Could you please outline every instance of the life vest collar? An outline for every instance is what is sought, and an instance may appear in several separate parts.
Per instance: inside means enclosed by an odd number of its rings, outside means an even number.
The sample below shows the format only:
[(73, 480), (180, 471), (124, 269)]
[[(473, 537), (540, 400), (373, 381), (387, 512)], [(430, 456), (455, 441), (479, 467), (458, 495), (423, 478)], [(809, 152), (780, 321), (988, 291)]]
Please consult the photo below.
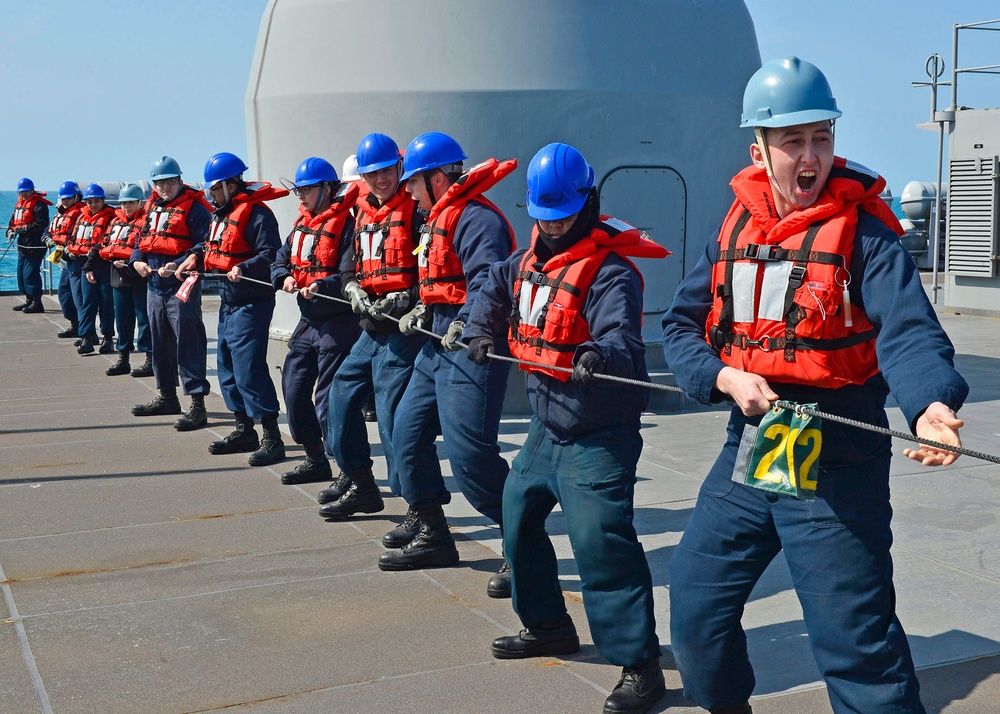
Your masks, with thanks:
[(494, 158), (490, 158), (464, 172), (435, 203), (428, 216), (428, 224), (433, 222), (436, 217), (446, 207), (457, 202), (461, 199), (465, 201), (471, 200), (487, 191), (517, 168), (517, 159), (506, 160), (501, 162)]
[(772, 187), (764, 169), (750, 166), (738, 173), (730, 183), (737, 198), (749, 211), (758, 227), (763, 231), (765, 243), (772, 244), (779, 243), (787, 237), (803, 231), (809, 226), (839, 213), (845, 204), (856, 203), (859, 209), (875, 216), (900, 236), (905, 233), (896, 217), (879, 195), (886, 186), (885, 179), (866, 167), (841, 157), (835, 157), (826, 185), (815, 203), (807, 208), (796, 211), (782, 219), (777, 216)]
[[(664, 258), (672, 253), (653, 241), (648, 234), (619, 219), (606, 215), (601, 215), (599, 221), (589, 235), (584, 237), (566, 250), (556, 254), (545, 263), (545, 270), (551, 270), (574, 262), (594, 253), (601, 248), (625, 257)], [(535, 237), (532, 246), (532, 253), (538, 237), (536, 224)]]
[(47, 196), (47, 192), (43, 192), (35, 191), (27, 200), (23, 200), (19, 195), (16, 205), (19, 206), (23, 206), (32, 205), (37, 202), (50, 206), (54, 204), (44, 197)]
[(320, 226), (332, 217), (343, 210), (348, 209), (356, 203), (359, 195), (359, 189), (355, 182), (343, 182), (328, 206), (321, 212), (315, 215), (300, 203), (298, 209), (303, 222), (310, 227)]

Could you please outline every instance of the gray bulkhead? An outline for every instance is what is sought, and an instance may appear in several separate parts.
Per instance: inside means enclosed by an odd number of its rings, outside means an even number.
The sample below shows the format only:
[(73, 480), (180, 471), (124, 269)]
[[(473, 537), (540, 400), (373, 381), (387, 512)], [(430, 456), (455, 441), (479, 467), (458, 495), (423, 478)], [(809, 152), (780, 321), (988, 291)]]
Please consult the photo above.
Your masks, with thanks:
[[(743, 0), (502, 0), (271, 0), (262, 18), (245, 100), (250, 164), (254, 177), (274, 182), (291, 179), (301, 159), (321, 155), (339, 168), (364, 135), (375, 130), (392, 136), (402, 148), (419, 132), (440, 131), (454, 135), (469, 156), (467, 167), (490, 157), (519, 159), (519, 169), (488, 193), (513, 224), (519, 245), (527, 245), (532, 223), (524, 210), (526, 166), (535, 152), (548, 142), (563, 141), (578, 146), (596, 170), (604, 211), (642, 228), (674, 254), (663, 261), (639, 260), (645, 280), (645, 338), (652, 348), (660, 339), (660, 318), (684, 272), (692, 266), (732, 200), (728, 179), (747, 163), (752, 133), (738, 128), (743, 87), (761, 63), (754, 26)], [(271, 332), (288, 335), (299, 317), (294, 301), (280, 293)], [(272, 203), (284, 233), (297, 215), (297, 201), (291, 196)], [(650, 349), (651, 366), (659, 359), (659, 349)]]

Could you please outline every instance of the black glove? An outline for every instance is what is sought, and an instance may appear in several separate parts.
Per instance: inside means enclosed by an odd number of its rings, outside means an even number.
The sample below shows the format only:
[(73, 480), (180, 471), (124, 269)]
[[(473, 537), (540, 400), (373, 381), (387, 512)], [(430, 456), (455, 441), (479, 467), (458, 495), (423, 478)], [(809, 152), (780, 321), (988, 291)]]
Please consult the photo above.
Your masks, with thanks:
[(494, 349), (494, 342), (492, 338), (487, 336), (474, 337), (468, 344), (467, 351), (468, 358), (474, 363), (481, 366), (489, 363), (489, 355), (493, 353)]
[(578, 385), (588, 385), (594, 381), (594, 375), (603, 371), (604, 367), (604, 359), (595, 351), (589, 350), (580, 354), (578, 358), (572, 374), (572, 381)]

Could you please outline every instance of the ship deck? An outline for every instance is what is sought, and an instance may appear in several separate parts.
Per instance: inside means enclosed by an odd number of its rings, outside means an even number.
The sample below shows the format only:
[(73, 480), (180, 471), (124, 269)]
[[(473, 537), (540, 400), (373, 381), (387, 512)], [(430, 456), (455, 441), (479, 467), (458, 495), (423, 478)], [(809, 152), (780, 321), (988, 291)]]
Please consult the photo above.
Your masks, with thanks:
[[(485, 582), (501, 563), (499, 534), (457, 494), (446, 509), (463, 559), (458, 567), (405, 573), (379, 572), (380, 537), (401, 520), (406, 505), (391, 497), (383, 513), (330, 524), (317, 517), (315, 494), (325, 485), (281, 486), (277, 476), (303, 455), (293, 444), (287, 462), (267, 468), (249, 468), (244, 455), (209, 456), (206, 443), (229, 432), (233, 423), (214, 384), (209, 400), (210, 427), (180, 434), (169, 426), (174, 417), (134, 418), (129, 407), (153, 396), (152, 380), (103, 375), (115, 355), (80, 356), (54, 333), (65, 324), (52, 298), (44, 298), (48, 313), (25, 316), (11, 311), (17, 297), (0, 298), (0, 644), (0, 708), (4, 714), (102, 712), (183, 713), (231, 711), (274, 712), (597, 712), (619, 674), (592, 646), (564, 524), (557, 510), (547, 524), (560, 556), (561, 582), (584, 647), (573, 657), (498, 662), (489, 653), (490, 640), (521, 629), (509, 602), (486, 597)], [(1000, 527), (997, 505), (1000, 466), (964, 456), (948, 468), (926, 469), (903, 458), (897, 441), (892, 471), (898, 613), (910, 637), (928, 713), (995, 714), (1000, 698)], [(668, 695), (651, 711), (700, 711), (684, 699), (669, 650), (668, 561), (694, 505), (700, 483), (724, 438), (726, 410), (692, 407), (679, 412), (643, 416), (644, 444), (636, 493), (636, 524), (652, 570)], [(754, 591), (743, 618), (758, 682), (753, 702), (755, 714), (830, 712), (785, 563), (779, 556)], [(963, 437), (969, 449), (1000, 454), (1000, 321), (987, 318), (941, 315), (958, 351), (958, 365), (972, 386)], [(511, 459), (526, 435), (526, 419), (505, 418), (500, 448)], [(206, 298), (211, 374), (214, 380), (214, 310), (217, 298)], [(906, 428), (897, 409), (890, 410), (893, 428)], [(376, 456), (376, 473), (384, 487), (384, 461)], [(368, 425), (375, 454), (380, 454), (374, 425)]]

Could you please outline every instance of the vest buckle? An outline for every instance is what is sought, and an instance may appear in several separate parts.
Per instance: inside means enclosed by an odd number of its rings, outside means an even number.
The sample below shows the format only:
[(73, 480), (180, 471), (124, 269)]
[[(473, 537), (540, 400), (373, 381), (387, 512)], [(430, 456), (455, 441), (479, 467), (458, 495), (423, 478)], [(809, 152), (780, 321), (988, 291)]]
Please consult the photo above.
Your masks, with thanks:
[(774, 245), (754, 244), (749, 244), (744, 247), (744, 258), (754, 260), (760, 260), (764, 261), (775, 260), (778, 246)]
[(798, 289), (803, 283), (806, 272), (805, 266), (796, 264), (791, 268), (789, 278), (789, 283), (794, 289)]

